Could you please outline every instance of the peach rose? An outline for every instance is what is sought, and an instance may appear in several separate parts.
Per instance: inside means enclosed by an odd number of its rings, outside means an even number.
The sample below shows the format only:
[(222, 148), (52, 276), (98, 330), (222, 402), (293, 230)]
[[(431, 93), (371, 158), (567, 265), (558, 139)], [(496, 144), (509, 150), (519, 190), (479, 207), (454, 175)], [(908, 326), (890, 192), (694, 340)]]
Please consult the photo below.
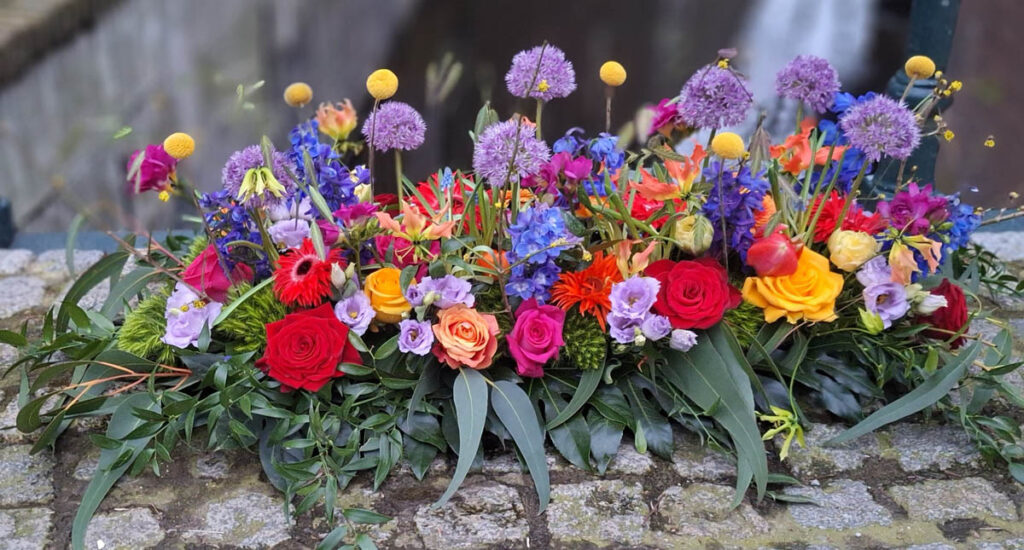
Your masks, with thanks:
[(396, 323), (402, 320), (405, 313), (411, 310), (411, 305), (405, 298), (401, 290), (400, 280), (401, 272), (398, 268), (385, 267), (371, 273), (364, 281), (364, 292), (370, 300), (371, 305), (376, 313), (376, 320), (383, 323)]
[(499, 328), (495, 316), (481, 314), (476, 310), (461, 304), (456, 305), (439, 311), (437, 323), (432, 327), (436, 340), (433, 353), (441, 361), (447, 363), (452, 369), (464, 366), (477, 369), (490, 367), (498, 345)]
[(801, 250), (796, 271), (792, 275), (782, 276), (748, 277), (743, 284), (742, 295), (744, 300), (763, 309), (766, 322), (771, 323), (785, 316), (788, 322), (795, 324), (802, 319), (810, 321), (832, 321), (836, 319), (834, 310), (835, 302), (843, 287), (843, 276), (830, 271), (829, 259), (805, 247)]

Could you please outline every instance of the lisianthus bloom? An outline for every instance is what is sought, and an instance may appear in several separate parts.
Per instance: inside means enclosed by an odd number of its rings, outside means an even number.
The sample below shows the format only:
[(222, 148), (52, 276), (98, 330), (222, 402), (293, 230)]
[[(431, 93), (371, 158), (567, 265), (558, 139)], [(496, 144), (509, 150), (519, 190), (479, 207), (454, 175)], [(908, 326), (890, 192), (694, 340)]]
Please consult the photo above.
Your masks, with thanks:
[(674, 329), (670, 336), (670, 347), (676, 351), (687, 352), (694, 346), (697, 344), (697, 335), (693, 331), (682, 329)]
[(931, 184), (920, 187), (915, 183), (910, 183), (906, 190), (896, 193), (891, 201), (880, 202), (877, 207), (878, 212), (887, 220), (892, 227), (906, 234), (913, 235), (920, 235), (929, 233), (932, 227), (938, 226), (949, 217), (948, 201), (946, 197), (933, 195)]
[(209, 245), (186, 267), (182, 274), (182, 280), (193, 288), (198, 290), (215, 301), (223, 303), (227, 301), (228, 290), (234, 283), (253, 280), (253, 271), (249, 266), (243, 263), (237, 263), (231, 270), (230, 275), (224, 271), (224, 267), (216, 249), (213, 245)]
[(391, 267), (384, 267), (371, 273), (364, 281), (364, 291), (376, 313), (376, 320), (383, 323), (398, 323), (412, 307), (402, 293), (400, 284), (401, 270)]
[(645, 169), (640, 170), (641, 182), (630, 182), (630, 188), (636, 190), (639, 195), (647, 199), (665, 201), (683, 197), (690, 192), (693, 182), (700, 174), (700, 164), (706, 155), (702, 147), (698, 145), (690, 156), (681, 161), (666, 160), (664, 165), (670, 181), (662, 181)]
[[(801, 129), (800, 133), (789, 135), (781, 145), (772, 146), (770, 150), (772, 158), (778, 159), (783, 169), (792, 174), (798, 174), (811, 166), (811, 155), (810, 132), (817, 126), (813, 118), (806, 118), (800, 124)], [(814, 165), (823, 166), (830, 161), (829, 153), (832, 149), (831, 161), (838, 161), (848, 146), (837, 146), (833, 149), (826, 147), (821, 147), (814, 154)]]
[(378, 210), (378, 205), (371, 202), (359, 202), (352, 205), (344, 205), (332, 213), (335, 218), (343, 225), (347, 228), (352, 228), (360, 225), (373, 218)]
[(320, 304), (332, 294), (331, 276), (332, 265), (344, 262), (338, 249), (327, 249), (325, 259), (320, 259), (311, 239), (304, 239), (299, 249), (292, 249), (281, 255), (278, 268), (274, 272), (274, 288), (275, 294), (281, 302), (289, 306), (311, 307)]
[[(177, 160), (165, 151), (162, 144), (151, 144), (146, 146), (144, 153), (138, 150), (132, 153), (126, 168), (129, 190), (134, 193), (140, 193), (151, 190), (163, 191), (169, 188), (175, 172)], [(141, 153), (143, 157), (136, 170), (132, 169)]]
[(605, 330), (605, 321), (611, 306), (609, 295), (613, 284), (624, 280), (613, 256), (605, 255), (602, 250), (595, 254), (591, 265), (578, 272), (563, 272), (552, 288), (553, 303), (565, 310), (577, 304), (581, 315), (593, 315), (598, 321), (602, 329)]
[(666, 316), (671, 322), (673, 329), (706, 329), (721, 321), (726, 310), (734, 308), (740, 304), (740, 294), (728, 283), (728, 276), (724, 267), (712, 258), (703, 257), (698, 259), (675, 262), (666, 259), (653, 262), (645, 272), (648, 277), (652, 277), (660, 282), (657, 300), (652, 308), (656, 313)]
[(308, 221), (300, 219), (288, 219), (278, 221), (272, 224), (267, 228), (267, 232), (274, 244), (280, 246), (287, 248), (298, 248), (304, 240), (310, 237), (310, 226)]
[(910, 308), (904, 286), (898, 283), (886, 282), (866, 287), (863, 292), (863, 296), (867, 310), (879, 316), (883, 323), (883, 328), (890, 328), (892, 323), (906, 315)]
[(281, 320), (266, 325), (267, 344), (263, 357), (256, 361), (256, 366), (287, 388), (301, 388), (316, 392), (332, 379), (344, 375), (338, 368), (340, 363), (362, 364), (362, 360), (357, 350), (349, 344), (348, 337), (349, 328), (337, 319), (329, 304), (325, 303), (316, 308), (288, 314)]
[(918, 251), (924, 259), (928, 267), (929, 273), (934, 273), (938, 267), (941, 259), (942, 243), (928, 238), (923, 235), (902, 236), (892, 243), (888, 257), (892, 272), (894, 281), (906, 285), (911, 283), (914, 274), (921, 271), (914, 250)]
[[(936, 310), (930, 315), (919, 319), (933, 326), (936, 330), (925, 331), (925, 335), (932, 338), (945, 340), (950, 338), (967, 324), (968, 314), (965, 295), (962, 289), (944, 278), (941, 284), (931, 290), (931, 294), (945, 298), (947, 305)], [(951, 348), (956, 349), (963, 345), (965, 338), (961, 335), (950, 343)]]
[(431, 327), (436, 340), (433, 350), (434, 355), (442, 362), (454, 369), (464, 366), (475, 369), (484, 369), (491, 365), (498, 345), (499, 327), (494, 315), (480, 314), (477, 310), (458, 304), (452, 307), (438, 311), (438, 322)]
[(355, 292), (350, 296), (341, 300), (335, 305), (334, 310), (336, 317), (350, 328), (354, 332), (361, 337), (366, 332), (374, 318), (376, 313), (372, 306), (369, 298), (363, 293), (359, 292)]
[(212, 324), (213, 320), (221, 313), (222, 304), (218, 302), (210, 302), (202, 299), (188, 286), (179, 282), (175, 286), (174, 290), (168, 299), (165, 311), (166, 328), (165, 333), (161, 338), (161, 342), (179, 348), (185, 348), (196, 343), (205, 326)]
[(346, 98), (343, 102), (339, 102), (334, 105), (327, 103), (321, 103), (316, 113), (316, 118), (320, 131), (337, 141), (345, 140), (357, 125), (358, 118), (350, 100)]
[[(814, 228), (814, 242), (819, 243), (828, 241), (844, 208), (845, 198), (833, 189), (822, 207), (822, 197), (817, 197), (810, 209), (812, 217), (821, 207), (821, 211)], [(879, 213), (871, 214), (865, 213), (861, 207), (854, 203), (848, 209), (839, 229), (864, 232), (870, 235), (876, 235), (888, 225)]]
[(517, 308), (515, 325), (506, 338), (511, 356), (516, 362), (517, 373), (521, 376), (538, 378), (543, 376), (543, 365), (557, 357), (561, 347), (565, 345), (562, 332), (566, 312), (553, 305), (540, 305), (534, 297), (525, 301)]
[(542, 166), (537, 178), (550, 185), (556, 184), (563, 178), (568, 181), (575, 182), (590, 177), (593, 166), (593, 161), (585, 156), (574, 157), (569, 152), (563, 151), (554, 154), (547, 163)]
[(472, 308), (475, 304), (475, 297), (471, 291), (471, 284), (468, 280), (449, 274), (440, 278), (424, 277), (421, 281), (412, 283), (407, 287), (405, 296), (412, 306), (417, 307), (424, 305), (434, 305), (443, 310), (456, 304), (462, 304)]
[(797, 270), (792, 275), (777, 277), (747, 277), (742, 290), (743, 299), (752, 304), (763, 309), (766, 322), (771, 323), (785, 316), (787, 321), (794, 324), (801, 320), (816, 321), (835, 321), (835, 302), (843, 287), (843, 276), (830, 271), (828, 259), (805, 246), (800, 253)]
[(418, 321), (414, 319), (404, 319), (399, 324), (399, 328), (400, 332), (398, 342), (399, 351), (403, 353), (411, 353), (415, 355), (424, 356), (430, 353), (432, 347), (435, 340), (434, 334), (429, 321)]
[(863, 232), (840, 230), (834, 232), (828, 241), (828, 248), (830, 252), (830, 259), (834, 265), (843, 271), (852, 272), (877, 254), (881, 244), (873, 236)]

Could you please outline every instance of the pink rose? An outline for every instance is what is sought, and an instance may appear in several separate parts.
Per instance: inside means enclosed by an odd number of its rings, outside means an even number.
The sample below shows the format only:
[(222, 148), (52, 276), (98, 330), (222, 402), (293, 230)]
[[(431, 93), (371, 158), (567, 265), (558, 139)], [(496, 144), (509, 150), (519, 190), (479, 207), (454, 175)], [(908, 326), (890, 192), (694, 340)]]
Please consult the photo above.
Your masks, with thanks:
[[(177, 160), (168, 154), (160, 144), (152, 145), (146, 147), (144, 157), (138, 168), (138, 173), (131, 174), (131, 169), (140, 153), (138, 150), (132, 154), (126, 168), (129, 173), (128, 184), (130, 191), (139, 193), (151, 190), (161, 190), (167, 187), (167, 183), (175, 171)], [(138, 188), (135, 187), (138, 182)]]
[(228, 289), (235, 282), (244, 281), (251, 281), (253, 277), (252, 268), (242, 263), (237, 263), (233, 269), (229, 278), (220, 264), (218, 256), (214, 246), (210, 245), (188, 265), (182, 275), (184, 282), (196, 289), (201, 291), (214, 301), (222, 303), (226, 302)]
[(565, 345), (562, 334), (565, 312), (558, 307), (538, 304), (534, 297), (523, 302), (516, 311), (516, 324), (507, 337), (510, 354), (516, 361), (518, 374), (527, 377), (543, 377), (543, 365), (558, 355), (559, 348)]

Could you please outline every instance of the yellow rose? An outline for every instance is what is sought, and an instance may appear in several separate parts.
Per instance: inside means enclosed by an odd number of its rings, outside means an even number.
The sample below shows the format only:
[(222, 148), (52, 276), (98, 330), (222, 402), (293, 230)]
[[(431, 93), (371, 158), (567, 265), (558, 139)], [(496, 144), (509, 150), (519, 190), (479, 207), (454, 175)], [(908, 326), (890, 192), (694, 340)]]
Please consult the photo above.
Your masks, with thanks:
[(763, 309), (766, 322), (772, 323), (785, 315), (789, 323), (795, 323), (803, 319), (814, 321), (832, 321), (836, 318), (834, 310), (836, 299), (842, 290), (843, 277), (839, 274), (830, 271), (828, 259), (805, 246), (801, 251), (796, 272), (790, 275), (777, 277), (749, 277), (745, 280), (742, 292), (744, 300)]
[(709, 219), (700, 214), (692, 214), (675, 221), (671, 236), (677, 241), (681, 250), (693, 256), (698, 256), (704, 253), (711, 246), (714, 230)]
[(402, 320), (404, 314), (411, 310), (411, 305), (405, 298), (401, 290), (400, 280), (401, 272), (398, 268), (384, 267), (370, 274), (366, 279), (364, 285), (364, 292), (369, 298), (372, 306), (376, 313), (376, 320), (385, 323), (396, 323)]
[(837, 230), (831, 235), (828, 241), (828, 247), (832, 263), (842, 270), (848, 272), (854, 271), (870, 259), (877, 255), (880, 245), (872, 236), (864, 232), (844, 230)]

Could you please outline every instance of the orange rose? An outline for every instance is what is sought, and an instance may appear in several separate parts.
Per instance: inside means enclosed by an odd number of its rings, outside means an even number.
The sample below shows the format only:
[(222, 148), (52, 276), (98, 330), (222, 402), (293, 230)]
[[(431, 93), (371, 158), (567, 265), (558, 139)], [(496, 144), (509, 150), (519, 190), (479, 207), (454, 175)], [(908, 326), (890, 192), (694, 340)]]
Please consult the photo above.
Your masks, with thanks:
[(842, 275), (830, 271), (829, 260), (807, 247), (802, 247), (796, 270), (792, 275), (773, 277), (749, 277), (745, 280), (742, 292), (744, 300), (763, 309), (766, 322), (772, 323), (785, 315), (789, 323), (795, 323), (802, 319), (810, 321), (833, 321), (836, 317), (834, 310), (836, 299), (842, 290), (843, 282)]
[(452, 369), (464, 366), (476, 369), (482, 369), (490, 366), (498, 345), (499, 329), (496, 318), (492, 315), (482, 315), (476, 310), (462, 304), (458, 304), (438, 312), (438, 322), (431, 327), (437, 340), (432, 353), (441, 361), (447, 363)]
[(410, 311), (412, 306), (405, 298), (401, 290), (400, 280), (401, 272), (398, 268), (384, 267), (370, 274), (364, 282), (364, 291), (376, 313), (376, 320), (383, 323), (396, 323), (402, 320), (406, 312)]

